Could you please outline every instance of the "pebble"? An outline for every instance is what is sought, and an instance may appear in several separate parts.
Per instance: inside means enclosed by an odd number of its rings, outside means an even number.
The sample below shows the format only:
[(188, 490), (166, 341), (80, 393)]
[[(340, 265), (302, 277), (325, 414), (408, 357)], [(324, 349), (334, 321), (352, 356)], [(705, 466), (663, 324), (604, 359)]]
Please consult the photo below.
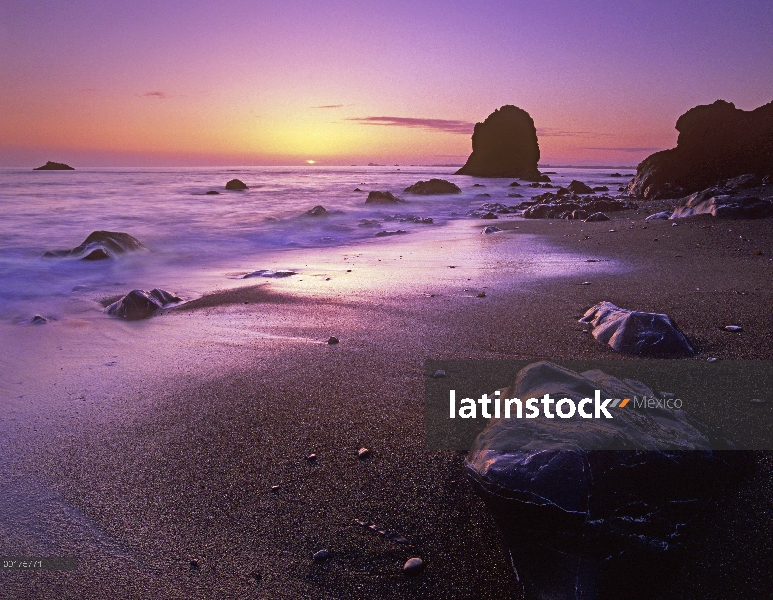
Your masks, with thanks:
[(362, 460), (367, 458), (370, 456), (371, 452), (368, 448), (364, 447), (361, 447), (358, 451), (358, 458)]
[(710, 357), (706, 359), (708, 360), (706, 361), (711, 362), (716, 362), (718, 359), (715, 357)]
[(723, 328), (727, 331), (732, 332), (740, 332), (744, 330), (741, 326), (733, 325), (727, 325)]
[(306, 457), (308, 461), (316, 461), (317, 457), (317, 455), (313, 453)]
[(486, 297), (486, 293), (485, 292), (481, 292), (477, 294), (478, 299), (479, 298), (484, 298)]
[(591, 282), (589, 281), (585, 281), (580, 284), (581, 285), (591, 285)]
[(446, 377), (446, 374), (444, 370), (440, 369), (433, 374), (433, 378), (437, 379)]
[(330, 555), (328, 551), (329, 550), (323, 549), (314, 553), (313, 558), (316, 561), (324, 561), (328, 559)]
[(766, 399), (754, 398), (756, 399), (752, 399), (749, 401), (753, 404), (754, 404), (760, 405), (768, 403)]
[(252, 571), (249, 576), (249, 581), (250, 579), (251, 583), (256, 584), (262, 580), (262, 574), (257, 571)]
[(424, 564), (423, 560), (417, 557), (410, 558), (404, 565), (403, 571), (406, 576), (412, 576), (417, 574), (424, 568)]
[(272, 485), (271, 488), (271, 490), (276, 492), (277, 491), (281, 488), (280, 487), (279, 485)]
[(33, 324), (44, 324), (48, 323), (48, 319), (47, 319), (41, 315), (36, 315), (31, 319), (30, 323)]
[(679, 223), (675, 222), (673, 222), (672, 225), (672, 227), (675, 227), (679, 225)]
[(327, 344), (332, 345), (338, 344), (340, 340), (336, 337), (335, 336), (331, 336), (328, 340)]

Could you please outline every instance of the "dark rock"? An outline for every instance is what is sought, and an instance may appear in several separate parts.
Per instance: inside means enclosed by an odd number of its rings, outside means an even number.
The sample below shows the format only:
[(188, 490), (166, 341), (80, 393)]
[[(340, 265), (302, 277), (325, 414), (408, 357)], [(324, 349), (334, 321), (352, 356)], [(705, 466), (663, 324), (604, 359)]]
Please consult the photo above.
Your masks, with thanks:
[(41, 315), (35, 315), (30, 321), (31, 324), (39, 325), (48, 323), (48, 319), (47, 319)]
[(476, 183), (475, 185), (474, 183), (472, 187), (487, 187), (483, 184)]
[(569, 191), (578, 194), (589, 194), (593, 193), (593, 189), (584, 183), (577, 180), (573, 180), (567, 187)]
[(740, 176), (730, 179), (725, 182), (724, 187), (732, 189), (739, 189), (759, 187), (762, 183), (762, 181), (757, 175), (751, 174), (745, 174)]
[(444, 370), (440, 369), (433, 374), (433, 378), (437, 379), (446, 377), (446, 374)]
[(727, 325), (722, 328), (725, 330), (731, 332), (742, 332), (743, 330), (744, 329), (740, 326), (734, 325)]
[[(750, 470), (752, 459), (748, 453), (737, 451), (687, 411), (662, 408), (639, 410), (631, 407), (614, 409), (614, 419), (585, 419), (576, 414), (570, 418), (493, 419), (475, 441), (466, 458), (466, 471), (475, 490), (481, 495), (500, 530), (522, 590), (519, 596), (529, 599), (591, 600), (597, 598), (642, 598), (665, 597), (646, 589), (657, 584), (667, 571), (656, 568), (669, 559), (685, 528), (726, 486)], [(620, 380), (601, 371), (574, 372), (545, 361), (524, 367), (509, 387), (502, 391), (501, 398), (569, 398), (575, 401), (593, 397), (598, 389), (602, 398), (655, 397), (655, 393), (636, 380)]]
[(609, 188), (606, 186), (595, 186), (597, 187), (593, 187), (592, 190), (594, 192), (605, 192), (609, 191)]
[(479, 298), (484, 298), (486, 297), (486, 293), (482, 291), (477, 294), (478, 299)]
[(265, 269), (261, 269), (246, 274), (241, 277), (243, 279), (258, 277), (273, 278), (283, 278), (295, 275), (298, 273), (291, 270), (276, 270), (276, 271)]
[(330, 345), (334, 345), (339, 343), (340, 341), (337, 337), (333, 336), (331, 336), (328, 340), (328, 344)]
[(541, 174), (538, 179), (539, 182), (551, 182), (551, 178), (546, 174)]
[(371, 456), (371, 452), (368, 448), (364, 447), (361, 447), (358, 451), (357, 455), (359, 459), (363, 460)]
[(623, 177), (623, 175), (619, 173), (616, 172), (616, 173), (611, 174), (610, 177)]
[(394, 204), (399, 203), (404, 201), (394, 196), (391, 192), (386, 191), (370, 191), (365, 202), (367, 204)]
[(511, 183), (510, 183), (508, 187), (520, 187), (521, 185), (519, 182), (515, 181)]
[(94, 231), (80, 245), (70, 251), (64, 250), (44, 253), (43, 257), (71, 257), (86, 260), (100, 260), (114, 257), (124, 253), (146, 249), (137, 239), (127, 233), (104, 231)]
[(385, 237), (404, 234), (405, 234), (409, 233), (405, 230), (398, 229), (393, 231), (388, 230), (380, 231), (375, 234), (375, 237)]
[(481, 219), (498, 219), (498, 216), (492, 212), (488, 212), (480, 216)]
[(588, 212), (582, 209), (577, 209), (572, 211), (570, 219), (575, 220), (583, 220), (588, 218)]
[(456, 174), (484, 177), (514, 177), (537, 182), (540, 175), (537, 165), (540, 157), (540, 153), (535, 126), (533, 120), (526, 111), (511, 105), (505, 105), (488, 116), (484, 122), (476, 124), (472, 138), (472, 152), (466, 163)]
[(773, 217), (773, 204), (771, 200), (737, 194), (732, 190), (717, 187), (707, 189), (692, 195), (683, 200), (681, 204), (676, 207), (670, 218), (674, 219), (703, 214), (708, 214), (719, 218), (752, 219)]
[(690, 194), (744, 174), (754, 174), (760, 177), (773, 174), (773, 108), (773, 102), (751, 111), (738, 110), (733, 104), (720, 99), (710, 105), (700, 105), (689, 110), (678, 119), (676, 125), (679, 135), (676, 147), (653, 154), (640, 163), (635, 177), (628, 186), (629, 193), (637, 197), (652, 198), (674, 198)]
[(328, 551), (329, 550), (323, 549), (318, 551), (313, 555), (313, 560), (319, 562), (324, 561), (328, 559), (330, 555)]
[(595, 212), (585, 219), (585, 222), (593, 222), (608, 221), (609, 217), (602, 212)]
[(206, 192), (205, 195), (218, 195), (221, 193), (219, 192), (214, 190), (210, 190)]
[(45, 165), (32, 169), (35, 170), (74, 170), (74, 168), (66, 164), (49, 161)]
[(424, 563), (423, 560), (417, 557), (410, 558), (404, 565), (403, 571), (406, 576), (410, 577), (415, 575), (422, 571), (424, 567)]
[(317, 205), (311, 209), (306, 212), (306, 215), (313, 217), (328, 217), (329, 215), (328, 211), (321, 205)]
[(502, 231), (501, 229), (495, 226), (488, 226), (483, 229), (482, 233), (485, 234), (489, 234), (498, 232)]
[(461, 189), (453, 183), (445, 180), (433, 178), (427, 181), (420, 181), (404, 189), (404, 192), (413, 194), (422, 195), (456, 194), (461, 193)]
[(381, 223), (377, 220), (373, 219), (363, 219), (358, 225), (358, 226), (363, 227), (381, 227)]
[(138, 289), (132, 291), (121, 299), (109, 305), (106, 309), (107, 314), (123, 318), (129, 320), (137, 320), (151, 317), (156, 311), (183, 300), (170, 292), (158, 289), (154, 289), (150, 292)]
[(523, 195), (518, 193), (511, 193), (506, 197), (513, 198), (523, 198)]
[(487, 193), (484, 193), (480, 194), (476, 194), (476, 196), (474, 197), (478, 198), (491, 197), (491, 195)]
[(618, 191), (621, 192), (626, 192), (628, 188), (621, 186), (619, 188), (618, 186)]
[(660, 220), (671, 218), (672, 212), (666, 211), (661, 211), (663, 212), (658, 212), (650, 215), (643, 220), (647, 221)]
[(232, 179), (226, 183), (225, 188), (227, 190), (245, 190), (249, 188), (245, 183), (238, 179)]
[(622, 353), (648, 357), (672, 357), (693, 355), (693, 351), (685, 337), (665, 314), (639, 312), (620, 308), (609, 302), (601, 302), (588, 310), (579, 322), (590, 324), (593, 328), (593, 336), (598, 340), (609, 345), (615, 350)]
[(357, 192), (361, 192), (364, 191), (359, 188), (356, 188), (352, 191)]

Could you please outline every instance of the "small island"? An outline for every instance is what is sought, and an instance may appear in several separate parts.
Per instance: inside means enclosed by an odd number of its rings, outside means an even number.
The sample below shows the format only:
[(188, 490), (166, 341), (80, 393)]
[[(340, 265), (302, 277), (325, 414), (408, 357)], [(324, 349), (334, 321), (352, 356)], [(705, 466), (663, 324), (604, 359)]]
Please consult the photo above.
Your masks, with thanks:
[(35, 170), (75, 170), (74, 168), (66, 164), (49, 161), (45, 165), (32, 169)]

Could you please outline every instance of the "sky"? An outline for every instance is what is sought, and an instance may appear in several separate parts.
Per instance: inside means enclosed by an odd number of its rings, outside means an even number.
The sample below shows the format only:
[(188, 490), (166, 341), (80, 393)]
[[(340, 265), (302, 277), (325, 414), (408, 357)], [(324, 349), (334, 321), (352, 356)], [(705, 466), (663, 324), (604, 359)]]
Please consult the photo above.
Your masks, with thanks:
[(32, 167), (51, 159), (79, 166), (189, 166), (314, 164), (439, 164), (464, 162), (471, 149), (472, 127), (501, 105), (513, 104), (529, 112), (537, 126), (543, 165), (634, 165), (653, 152), (676, 145), (675, 120), (689, 108), (722, 98), (747, 111), (773, 100), (773, 1), (613, 1), (550, 0), (523, 2), (316, 1), (97, 1), (1, 0), (0, 5), (0, 167)]

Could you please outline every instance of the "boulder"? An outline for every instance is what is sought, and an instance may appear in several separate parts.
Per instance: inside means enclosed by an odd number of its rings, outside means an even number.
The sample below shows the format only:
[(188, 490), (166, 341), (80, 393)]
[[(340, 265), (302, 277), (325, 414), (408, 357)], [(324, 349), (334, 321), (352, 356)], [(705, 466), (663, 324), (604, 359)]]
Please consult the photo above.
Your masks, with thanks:
[(587, 211), (581, 209), (577, 209), (572, 211), (570, 219), (575, 220), (583, 220), (587, 219), (589, 215), (588, 215)]
[(304, 213), (308, 216), (315, 217), (328, 217), (329, 215), (328, 211), (321, 205), (317, 205)]
[[(684, 529), (728, 485), (750, 470), (752, 460), (748, 452), (734, 451), (731, 443), (719, 436), (686, 411), (664, 408), (638, 409), (630, 403), (628, 407), (610, 409), (615, 418), (581, 418), (577, 412), (571, 418), (493, 419), (477, 437), (466, 457), (465, 470), (476, 492), (481, 496), (499, 528), (523, 598), (530, 599), (591, 600), (597, 598), (642, 598), (664, 597), (652, 590), (663, 584), (669, 561)], [(570, 398), (576, 402), (601, 392), (601, 398), (655, 397), (654, 393), (638, 381), (616, 378), (601, 371), (574, 372), (546, 361), (523, 367), (511, 385), (501, 392), (501, 398)]]
[(569, 191), (578, 194), (592, 194), (594, 190), (584, 183), (577, 180), (573, 180), (567, 187)]
[(248, 189), (248, 187), (245, 183), (238, 179), (232, 179), (226, 183), (225, 188), (227, 190), (235, 190), (239, 191)]
[(409, 233), (405, 230), (398, 229), (393, 231), (386, 230), (375, 233), (375, 237), (385, 237), (404, 234), (405, 234)]
[(675, 209), (670, 218), (674, 219), (703, 214), (708, 214), (720, 218), (747, 219), (768, 218), (773, 217), (773, 201), (734, 193), (734, 191), (721, 188), (709, 188), (688, 197), (679, 205)]
[(71, 257), (83, 260), (101, 260), (111, 258), (124, 253), (141, 250), (147, 250), (137, 239), (130, 235), (122, 232), (100, 231), (94, 231), (86, 238), (83, 243), (71, 250), (50, 251), (45, 253), (43, 257)]
[(490, 234), (502, 231), (501, 228), (494, 226), (486, 226), (482, 231), (483, 234)]
[(453, 183), (442, 179), (433, 178), (427, 181), (420, 181), (411, 186), (405, 188), (404, 192), (413, 194), (422, 195), (455, 194), (461, 193), (461, 189)]
[(602, 212), (597, 212), (592, 214), (585, 219), (585, 222), (593, 222), (608, 221), (609, 217)]
[(394, 204), (402, 202), (402, 200), (394, 196), (391, 192), (386, 191), (370, 191), (365, 202), (367, 204)]
[(164, 290), (154, 289), (149, 292), (137, 289), (132, 291), (119, 300), (109, 305), (106, 309), (107, 314), (129, 320), (135, 320), (144, 319), (149, 317), (159, 310), (182, 301), (178, 296)]
[(521, 185), (519, 182), (515, 181), (513, 182), (511, 182), (508, 187), (520, 187)]
[(686, 338), (666, 314), (648, 313), (620, 308), (609, 302), (604, 301), (590, 308), (579, 321), (593, 326), (592, 335), (601, 342), (606, 343), (617, 352), (645, 357), (677, 357), (693, 355), (693, 351)]
[(647, 221), (660, 220), (671, 218), (672, 212), (666, 211), (661, 211), (663, 212), (658, 212), (650, 215), (643, 220)]
[(540, 152), (534, 121), (526, 111), (511, 105), (505, 105), (488, 116), (483, 123), (476, 123), (472, 139), (472, 152), (466, 163), (456, 174), (484, 177), (512, 177), (535, 181), (539, 180), (540, 174), (537, 166), (540, 156)]
[(594, 192), (605, 192), (609, 191), (609, 188), (606, 186), (596, 186), (592, 188), (593, 193)]
[(35, 170), (74, 170), (74, 168), (66, 164), (49, 161), (45, 165), (32, 169)]
[(677, 146), (651, 155), (638, 165), (636, 175), (628, 186), (628, 192), (634, 196), (648, 198), (676, 198), (699, 191), (745, 174), (752, 174), (762, 177), (773, 173), (773, 102), (751, 111), (738, 110), (733, 104), (720, 99), (710, 105), (700, 105), (689, 110), (677, 120), (676, 128), (679, 132)]

